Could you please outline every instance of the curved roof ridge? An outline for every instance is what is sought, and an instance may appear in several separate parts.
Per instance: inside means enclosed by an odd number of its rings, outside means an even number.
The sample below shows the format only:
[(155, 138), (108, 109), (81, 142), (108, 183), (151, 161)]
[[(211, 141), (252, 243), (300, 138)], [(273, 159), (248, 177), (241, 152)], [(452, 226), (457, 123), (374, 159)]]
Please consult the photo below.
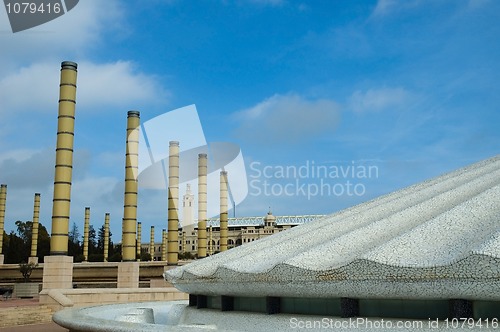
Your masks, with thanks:
[[(499, 227), (498, 225), (499, 229), (494, 233), (485, 241), (476, 246), (472, 251), (473, 254), (483, 255), (493, 257), (500, 258), (500, 225)], [(500, 219), (500, 216), (497, 220), (497, 223)]]
[[(364, 258), (377, 262), (397, 266), (416, 266), (420, 267), (449, 265), (470, 255), (473, 248), (488, 240), (492, 231), (494, 232), (498, 227), (497, 223), (500, 216), (500, 211), (490, 208), (496, 202), (500, 194), (500, 184), (481, 193), (443, 213), (437, 215), (433, 218), (422, 224), (389, 241), (369, 252)], [(463, 232), (468, 227), (475, 230), (475, 232)]]
[[(462, 171), (456, 171), (418, 185), (412, 186), (412, 190), (404, 189), (369, 202), (361, 204), (323, 218), (317, 221), (304, 225), (273, 235), (272, 239), (268, 238), (253, 242), (244, 246), (232, 249), (233, 255), (226, 254), (213, 256), (210, 266), (201, 267), (197, 265), (188, 266), (190, 272), (201, 275), (211, 275), (215, 270), (215, 264), (225, 265), (229, 269), (235, 269), (241, 272), (247, 271), (254, 264), (258, 264), (260, 272), (272, 269), (278, 262), (285, 261), (290, 257), (305, 255), (304, 248), (314, 249), (324, 245), (324, 241), (332, 238), (332, 227), (334, 232), (333, 236), (340, 237), (348, 233), (368, 226), (375, 221), (383, 219), (408, 208), (409, 202), (414, 204), (432, 199), (437, 193), (444, 193), (454, 190), (458, 186), (469, 185), (468, 181), (491, 174), (491, 170), (496, 165), (487, 164), (474, 168), (464, 175)], [(306, 262), (315, 264), (318, 253), (311, 256)], [(382, 203), (393, 202), (392, 209), (387, 210)], [(247, 264), (240, 264), (232, 258), (246, 259)], [(259, 245), (260, 251), (254, 251), (253, 247)], [(399, 193), (409, 191), (406, 195), (398, 196)], [(371, 209), (369, 216), (362, 214)], [(296, 239), (291, 244), (287, 241), (292, 239)], [(440, 187), (436, 187), (436, 183), (440, 183)]]
[[(355, 229), (339, 237), (329, 237), (329, 241), (310, 246), (299, 254), (286, 261), (286, 263), (297, 266), (302, 266), (306, 265), (315, 270), (326, 268), (323, 264), (328, 264), (327, 268), (334, 266), (342, 266), (354, 260), (365, 253), (373, 251), (385, 241), (391, 241), (395, 236), (399, 236), (417, 227), (438, 215), (447, 211), (456, 205), (473, 197), (489, 187), (492, 181), (500, 179), (500, 169), (493, 173), (488, 173), (467, 183), (463, 183), (457, 187), (453, 187), (434, 196), (428, 197), (418, 203), (396, 211), (384, 218), (367, 223), (362, 227)], [(321, 253), (328, 253), (331, 258), (327, 260), (318, 260), (313, 257), (320, 257)], [(490, 181), (485, 181), (485, 178), (490, 178)]]

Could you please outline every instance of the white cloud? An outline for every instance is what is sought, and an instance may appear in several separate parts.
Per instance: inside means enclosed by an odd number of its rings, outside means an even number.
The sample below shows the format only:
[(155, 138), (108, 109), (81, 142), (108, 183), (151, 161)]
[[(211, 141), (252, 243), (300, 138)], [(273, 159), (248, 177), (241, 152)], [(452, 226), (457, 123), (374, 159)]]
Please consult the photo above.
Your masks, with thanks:
[(263, 5), (276, 6), (280, 6), (284, 4), (285, 4), (285, 0), (248, 0), (248, 2), (259, 5)]
[[(77, 106), (92, 109), (101, 112), (108, 110), (110, 106), (123, 107), (129, 108), (140, 103), (148, 104), (165, 102), (168, 96), (168, 92), (161, 89), (156, 77), (142, 73), (136, 70), (131, 62), (119, 61), (114, 63), (98, 64), (86, 62), (79, 63), (77, 83)], [(0, 80), (0, 113), (13, 112), (36, 112), (53, 111), (57, 104), (59, 89), (59, 80), (60, 70), (59, 63), (35, 63), (28, 67), (24, 67)]]
[(99, 47), (106, 38), (106, 34), (113, 34), (114, 39), (121, 38), (128, 33), (125, 23), (124, 7), (116, 0), (101, 1), (97, 0), (80, 1), (76, 7), (61, 17), (34, 28), (16, 33), (11, 33), (6, 12), (0, 10), (0, 35), (0, 45), (2, 45), (2, 61), (0, 65), (0, 115), (13, 114), (21, 112), (45, 112), (57, 109), (60, 61), (67, 60), (76, 61), (79, 65), (77, 99), (78, 106), (86, 109), (99, 107), (99, 112), (111, 110), (113, 106), (123, 108), (140, 108), (145, 104), (162, 104), (168, 99), (169, 93), (162, 88), (158, 77), (142, 72), (129, 61), (117, 61), (102, 63), (86, 60), (89, 53)]
[[(41, 206), (40, 219), (50, 232), (54, 174), (55, 154), (55, 149), (32, 150), (24, 149), (3, 152), (0, 156), (0, 183), (8, 185), (6, 217), (6, 231), (15, 229), (14, 220), (31, 220), (33, 208), (33, 196), (35, 192), (41, 193)], [(113, 232), (117, 234), (121, 233), (121, 219), (123, 211), (123, 186), (122, 173), (118, 177), (110, 176), (99, 176), (88, 174), (92, 158), (89, 152), (84, 150), (76, 150), (73, 159), (73, 172), (71, 196), (71, 225), (74, 221), (81, 230), (83, 223), (84, 207), (88, 206), (92, 208), (91, 224), (99, 226), (103, 223), (105, 212), (112, 212)]]
[[(35, 150), (21, 149), (12, 151), (2, 152), (0, 159), (0, 182), (8, 184), (11, 188), (22, 189), (30, 188), (36, 191), (43, 190), (53, 184), (55, 161), (55, 150), (51, 149)], [(73, 179), (79, 179), (83, 178), (88, 169), (90, 158), (90, 152), (83, 150), (78, 150), (74, 152), (73, 161), (74, 166), (73, 171)]]
[(470, 9), (475, 10), (473, 9), (478, 9), (490, 4), (493, 1), (489, 0), (469, 0), (467, 6)]
[(388, 88), (370, 89), (365, 92), (359, 91), (360, 90), (354, 92), (349, 99), (349, 107), (352, 111), (360, 113), (365, 112), (373, 112), (387, 110), (399, 109), (410, 101), (412, 97), (409, 92), (402, 88), (398, 87), (399, 88)]
[[(71, 192), (70, 228), (74, 222), (82, 232), (83, 228), (84, 207), (91, 206), (91, 223), (97, 230), (104, 222), (104, 213), (111, 212), (111, 226), (114, 241), (119, 241), (121, 238), (121, 221), (123, 214), (123, 185), (119, 197), (122, 200), (113, 199), (111, 202), (108, 198), (116, 185), (117, 188), (120, 181), (111, 177), (89, 177), (74, 179)], [(17, 220), (32, 220), (33, 202), (34, 192), (41, 193), (40, 214), (40, 220), (50, 233), (51, 231), (51, 224), (53, 189), (53, 185), (36, 186), (20, 186), (19, 183), (7, 182), (8, 186), (6, 210), (6, 218), (5, 231), (15, 230), (14, 222)], [(53, 183), (53, 165), (51, 165), (51, 174), (47, 177), (46, 182)]]
[[(120, 197), (123, 197), (123, 182), (114, 177), (107, 177), (90, 176), (83, 178), (74, 180), (72, 187), (72, 206), (81, 206), (83, 211), (83, 206), (92, 206), (104, 209), (111, 209), (111, 204), (102, 204), (104, 199), (106, 203), (114, 202), (113, 188), (119, 185), (122, 189)], [(124, 208), (119, 204), (113, 204), (114, 205), (113, 209), (121, 210)]]
[(15, 162), (22, 162), (27, 160), (35, 154), (39, 152), (39, 151), (32, 149), (17, 149), (19, 150), (3, 151), (0, 155), (0, 165), (4, 162), (8, 160)]
[(401, 10), (414, 8), (423, 2), (420, 0), (407, 0), (403, 1), (393, 0), (378, 0), (378, 1), (372, 13), (371, 17), (380, 17), (388, 15)]
[(336, 127), (340, 118), (340, 107), (336, 102), (326, 99), (308, 100), (296, 94), (284, 95), (277, 94), (269, 98), (248, 109), (238, 112), (234, 115), (235, 119), (240, 123), (236, 131), (236, 135), (240, 137), (266, 143), (289, 142), (295, 142), (302, 139), (309, 139), (326, 131), (333, 131)]
[(97, 163), (103, 168), (116, 169), (117, 165), (119, 165), (119, 170), (124, 172), (123, 168), (125, 164), (125, 155), (123, 151), (117, 152), (113, 151), (106, 151), (99, 153), (95, 158)]
[[(453, 7), (448, 4), (450, 3), (433, 1), (413, 0), (407, 0), (403, 1), (395, 0), (378, 0), (376, 5), (373, 10), (370, 18), (378, 19), (392, 15), (413, 11), (417, 8), (428, 11), (433, 9), (430, 6), (443, 4), (448, 7)], [(465, 1), (459, 1), (453, 2), (453, 5), (457, 5), (459, 14), (481, 9), (495, 2), (491, 0), (467, 0)]]
[(87, 0), (79, 2), (76, 7), (64, 15), (47, 23), (31, 29), (16, 33), (11, 33), (9, 22), (5, 11), (0, 10), (0, 30), (5, 32), (0, 35), (0, 43), (2, 47), (2, 64), (0, 64), (0, 74), (4, 74), (13, 64), (17, 67), (22, 63), (38, 61), (51, 58), (65, 56), (69, 54), (81, 54), (88, 50), (98, 47), (102, 36), (103, 28), (116, 34), (117, 30), (123, 31), (123, 14), (122, 7), (118, 1), (114, 0), (101, 1), (97, 0)]
[(106, 64), (95, 64), (87, 62), (82, 63), (79, 67), (79, 101), (87, 105), (96, 106), (105, 106), (109, 105), (126, 107), (139, 103), (146, 103), (151, 104), (165, 102), (169, 95), (168, 91), (162, 90), (161, 85), (158, 81), (157, 77), (140, 72), (135, 69), (133, 63), (126, 61), (118, 61), (118, 62)]
[[(77, 110), (85, 110), (81, 113), (122, 111), (134, 108), (141, 108), (165, 103), (170, 93), (163, 89), (159, 77), (143, 72), (130, 61), (111, 60), (95, 61), (104, 42), (111, 37), (116, 41), (127, 36), (129, 27), (122, 9), (127, 7), (117, 0), (86, 0), (80, 2), (74, 9), (59, 18), (35, 28), (12, 34), (4, 9), (0, 11), (0, 42), (1, 48), (0, 79), (0, 115), (4, 121), (0, 125), (0, 183), (8, 184), (8, 194), (6, 230), (14, 229), (14, 220), (31, 220), (34, 192), (42, 193), (41, 220), (50, 232), (55, 156), (55, 146), (46, 147), (48, 143), (33, 136), (33, 123), (42, 128), (47, 124), (35, 121), (45, 121), (45, 114), (52, 114), (57, 108), (59, 88), (60, 62), (64, 60), (77, 61), (78, 68)], [(84, 206), (92, 206), (92, 224), (99, 225), (103, 222), (104, 212), (110, 212), (114, 237), (121, 238), (121, 219), (123, 212), (123, 180), (124, 152), (109, 152), (97, 153), (101, 146), (90, 146), (92, 152), (76, 148), (74, 158), (71, 217), (71, 223), (76, 222), (82, 231)], [(99, 165), (99, 175), (94, 174), (97, 170), (90, 164)], [(118, 174), (112, 172), (115, 168), (120, 170)]]
[(53, 181), (55, 155), (54, 151), (47, 150), (32, 152), (24, 150), (14, 151), (6, 153), (2, 153), (2, 160), (0, 163), (0, 174), (2, 174), (1, 181), (13, 189), (26, 188), (31, 188), (39, 191), (49, 186)]
[(374, 10), (373, 13), (374, 16), (379, 16), (387, 14), (390, 11), (395, 7), (397, 6), (398, 2), (397, 0), (379, 0), (376, 5)]

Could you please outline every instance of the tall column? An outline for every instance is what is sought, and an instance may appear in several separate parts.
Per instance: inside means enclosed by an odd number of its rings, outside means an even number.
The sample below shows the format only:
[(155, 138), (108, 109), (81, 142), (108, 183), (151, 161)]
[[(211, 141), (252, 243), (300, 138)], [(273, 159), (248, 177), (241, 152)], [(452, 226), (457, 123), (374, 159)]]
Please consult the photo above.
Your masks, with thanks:
[(182, 233), (182, 252), (185, 253), (187, 252), (186, 247), (186, 233), (184, 230)]
[(191, 191), (190, 184), (186, 184), (186, 192), (184, 196), (183, 197), (183, 219), (181, 223), (181, 227), (184, 227), (193, 224), (194, 199), (194, 195), (192, 195)]
[(3, 249), (3, 243), (4, 225), (5, 217), (6, 203), (7, 189), (7, 185), (5, 184), (1, 184), (0, 187), (0, 264), (3, 264), (4, 260)]
[(208, 255), (212, 255), (213, 253), (213, 238), (212, 229), (212, 225), (210, 225), (209, 228), (209, 234), (208, 251)]
[(138, 184), (137, 180), (138, 172), (138, 155), (140, 116), (140, 112), (136, 111), (129, 111), (127, 115), (127, 128), (126, 151), (124, 203), (124, 212), (122, 222), (122, 262), (118, 265), (117, 288), (139, 288), (139, 263), (136, 258), (137, 249), (136, 248), (137, 243), (136, 234), (137, 210), (137, 204)]
[(90, 211), (90, 207), (85, 207), (85, 212), (84, 227), (84, 231), (83, 250), (84, 262), (88, 262), (88, 251), (89, 233), (89, 229)]
[(199, 154), (198, 157), (198, 230), (197, 234), (198, 240), (198, 245), (197, 252), (198, 258), (202, 258), (207, 256), (207, 236), (206, 232), (207, 206), (207, 154)]
[(150, 237), (150, 242), (149, 249), (151, 257), (151, 259), (149, 260), (153, 261), (154, 259), (154, 253), (155, 249), (154, 242), (154, 226), (151, 226)]
[(73, 257), (68, 256), (68, 234), (70, 214), (74, 133), (76, 97), (77, 63), (66, 61), (61, 63), (60, 86), (56, 151), (52, 217), (50, 245), (50, 256), (44, 257), (43, 278), (43, 291), (47, 292), (51, 289), (72, 289)]
[(127, 121), (126, 161), (125, 172), (124, 213), (122, 231), (122, 248), (123, 254), (122, 261), (136, 261), (136, 230), (137, 208), (137, 204), (138, 184), (137, 180), (138, 170), (138, 150), (139, 136), (140, 114), (138, 111), (129, 111)]
[(29, 262), (36, 264), (38, 263), (37, 251), (38, 239), (39, 220), (40, 204), (40, 193), (35, 193), (34, 200), (33, 218), (32, 223), (32, 234), (31, 247), (31, 251), (29, 259)]
[(178, 265), (178, 221), (179, 223), (178, 214), (179, 190), (179, 142), (175, 141), (171, 141), (169, 144), (169, 174), (168, 197), (168, 233), (167, 237), (168, 247), (168, 253), (167, 255), (168, 265)]
[(228, 188), (227, 171), (221, 171), (220, 174), (220, 251), (222, 252), (227, 250), (228, 226)]
[(108, 260), (109, 239), (109, 227), (110, 217), (110, 213), (105, 213), (104, 233), (104, 253), (103, 251), (104, 257), (104, 262), (107, 262)]
[(77, 63), (66, 61), (61, 63), (60, 91), (58, 117), (58, 124), (56, 150), (55, 173), (52, 216), (52, 227), (50, 243), (50, 252), (52, 256), (57, 255), (67, 255), (68, 251), (68, 236), (70, 209), (70, 203), (72, 176), (74, 129), (76, 97)]
[(142, 241), (142, 224), (143, 223), (139, 222), (137, 224), (137, 239), (136, 243), (137, 243), (136, 248), (137, 254), (136, 252), (137, 260), (138, 261), (142, 260), (141, 259)]
[(161, 257), (161, 261), (166, 261), (167, 259), (167, 231), (168, 230), (164, 229), (162, 231), (162, 244), (161, 249), (162, 247)]

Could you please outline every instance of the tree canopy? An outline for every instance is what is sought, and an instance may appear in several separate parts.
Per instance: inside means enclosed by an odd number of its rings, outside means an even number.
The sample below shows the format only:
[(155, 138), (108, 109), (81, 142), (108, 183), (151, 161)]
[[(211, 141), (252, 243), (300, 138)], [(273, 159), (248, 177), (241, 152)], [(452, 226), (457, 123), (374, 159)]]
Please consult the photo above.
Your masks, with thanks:
[[(15, 224), (17, 228), (17, 232), (11, 231), (8, 235), (4, 232), (3, 252), (5, 255), (5, 263), (11, 264), (13, 263), (17, 264), (27, 262), (31, 252), (32, 229), (33, 225), (32, 221), (23, 222), (18, 220)], [(39, 224), (37, 247), (37, 255), (39, 262), (43, 262), (43, 257), (50, 254), (50, 237), (45, 227), (41, 222)]]
[[(12, 231), (9, 233), (3, 232), (3, 246), (4, 262), (7, 264), (15, 264), (26, 263), (31, 253), (31, 247), (32, 231), (33, 225), (32, 221), (21, 221), (17, 220), (15, 224), (17, 228), (16, 232)], [(89, 255), (88, 260), (96, 262), (104, 260), (104, 225), (102, 225), (97, 232), (91, 224), (89, 227)], [(81, 262), (83, 259), (83, 237), (80, 233), (77, 225), (74, 222), (68, 234), (68, 255), (73, 256), (75, 262)], [(39, 222), (37, 249), (37, 256), (40, 263), (44, 263), (44, 256), (50, 255), (50, 235), (43, 224)], [(111, 240), (111, 230), (108, 251), (108, 261), (121, 261), (120, 245), (115, 246)]]

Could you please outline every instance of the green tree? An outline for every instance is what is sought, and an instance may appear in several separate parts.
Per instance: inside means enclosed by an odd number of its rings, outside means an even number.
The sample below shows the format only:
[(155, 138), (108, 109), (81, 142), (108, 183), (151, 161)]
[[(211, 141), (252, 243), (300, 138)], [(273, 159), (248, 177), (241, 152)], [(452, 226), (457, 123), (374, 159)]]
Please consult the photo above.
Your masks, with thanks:
[(3, 240), (2, 253), (5, 255), (7, 253), (9, 244), (9, 236), (4, 229), (3, 234)]
[(81, 254), (74, 255), (73, 258), (73, 262), (75, 263), (79, 263), (83, 261), (84, 260), (84, 256), (83, 253), (79, 253)]
[(146, 252), (141, 252), (140, 259), (142, 261), (149, 261), (151, 260), (151, 256), (150, 253)]
[(117, 244), (112, 247), (112, 251), (110, 253), (109, 251), (109, 256), (108, 261), (111, 262), (119, 262), (122, 260), (121, 249), (121, 244)]
[(182, 260), (191, 260), (195, 258), (195, 256), (189, 252), (183, 252), (185, 253), (180, 253), (178, 254), (178, 258)]
[(7, 249), (5, 252), (5, 264), (18, 264), (24, 261), (27, 261), (28, 256), (25, 248), (26, 246), (22, 239), (13, 232), (12, 230), (8, 237), (7, 245)]
[(44, 257), (50, 255), (50, 236), (47, 230), (43, 224), (39, 222), (38, 238), (37, 251), (37, 255), (40, 263), (44, 263)]
[[(97, 244), (97, 251), (100, 255), (104, 253), (104, 237), (105, 229), (103, 224), (99, 229), (98, 231)], [(115, 252), (115, 247), (111, 239), (112, 234), (110, 229), (109, 233), (108, 254), (108, 261), (110, 261), (111, 256), (113, 256)]]
[(21, 274), (23, 275), (24, 282), (28, 282), (32, 273), (33, 269), (37, 267), (39, 265), (36, 263), (29, 262), (31, 263), (20, 263), (19, 265)]
[(68, 236), (68, 255), (71, 256), (76, 257), (80, 255), (82, 255), (82, 249), (79, 241), (80, 235), (77, 225), (73, 222), (73, 225), (71, 230), (69, 231)]
[[(28, 221), (24, 222), (19, 220), (15, 222), (17, 229), (18, 238), (22, 241), (22, 245), (18, 243), (17, 247), (18, 253), (21, 258), (21, 262), (25, 262), (27, 261), (31, 251), (30, 244), (31, 246), (32, 229), (33, 225), (32, 221)], [(17, 238), (15, 241), (17, 242)]]
[(93, 226), (94, 225), (89, 225), (89, 239), (88, 244), (89, 256), (94, 254), (98, 254), (97, 241), (97, 236), (96, 231)]
[(97, 246), (99, 251), (103, 251), (104, 249), (104, 238), (105, 228), (103, 224), (99, 229), (98, 231)]
[[(26, 222), (18, 220), (15, 224), (17, 228), (17, 234), (12, 231), (8, 236), (4, 230), (4, 238), (3, 251), (5, 255), (5, 262), (18, 264), (27, 261), (31, 254), (32, 233), (33, 225), (33, 221), (26, 221)], [(37, 255), (39, 259), (39, 262), (43, 263), (44, 256), (48, 256), (50, 253), (50, 236), (42, 223), (39, 223), (37, 250)]]
[(79, 232), (78, 227), (74, 221), (71, 229), (68, 234), (68, 240), (72, 242), (72, 243), (76, 243), (79, 244), (79, 242), (78, 238), (80, 237), (80, 233)]
[(32, 229), (33, 225), (32, 221), (28, 221), (24, 222), (19, 220), (15, 222), (15, 224), (17, 228), (17, 232), (19, 236), (23, 241), (25, 244), (31, 243)]
[[(39, 222), (38, 232), (37, 251), (37, 256), (40, 263), (43, 263), (43, 257), (50, 255), (50, 236), (47, 230), (43, 224)], [(24, 253), (28, 258), (31, 254), (32, 233), (33, 227), (33, 222), (31, 221), (21, 222), (23, 221), (16, 221), (17, 231), (20, 237), (25, 244), (25, 251)]]
[(113, 256), (111, 255), (119, 254), (119, 261), (121, 261), (121, 245), (118, 246), (120, 246), (119, 249), (117, 249), (118, 245), (115, 246), (111, 239), (111, 231), (110, 233), (109, 243), (108, 252), (108, 261), (110, 261), (109, 257)]

